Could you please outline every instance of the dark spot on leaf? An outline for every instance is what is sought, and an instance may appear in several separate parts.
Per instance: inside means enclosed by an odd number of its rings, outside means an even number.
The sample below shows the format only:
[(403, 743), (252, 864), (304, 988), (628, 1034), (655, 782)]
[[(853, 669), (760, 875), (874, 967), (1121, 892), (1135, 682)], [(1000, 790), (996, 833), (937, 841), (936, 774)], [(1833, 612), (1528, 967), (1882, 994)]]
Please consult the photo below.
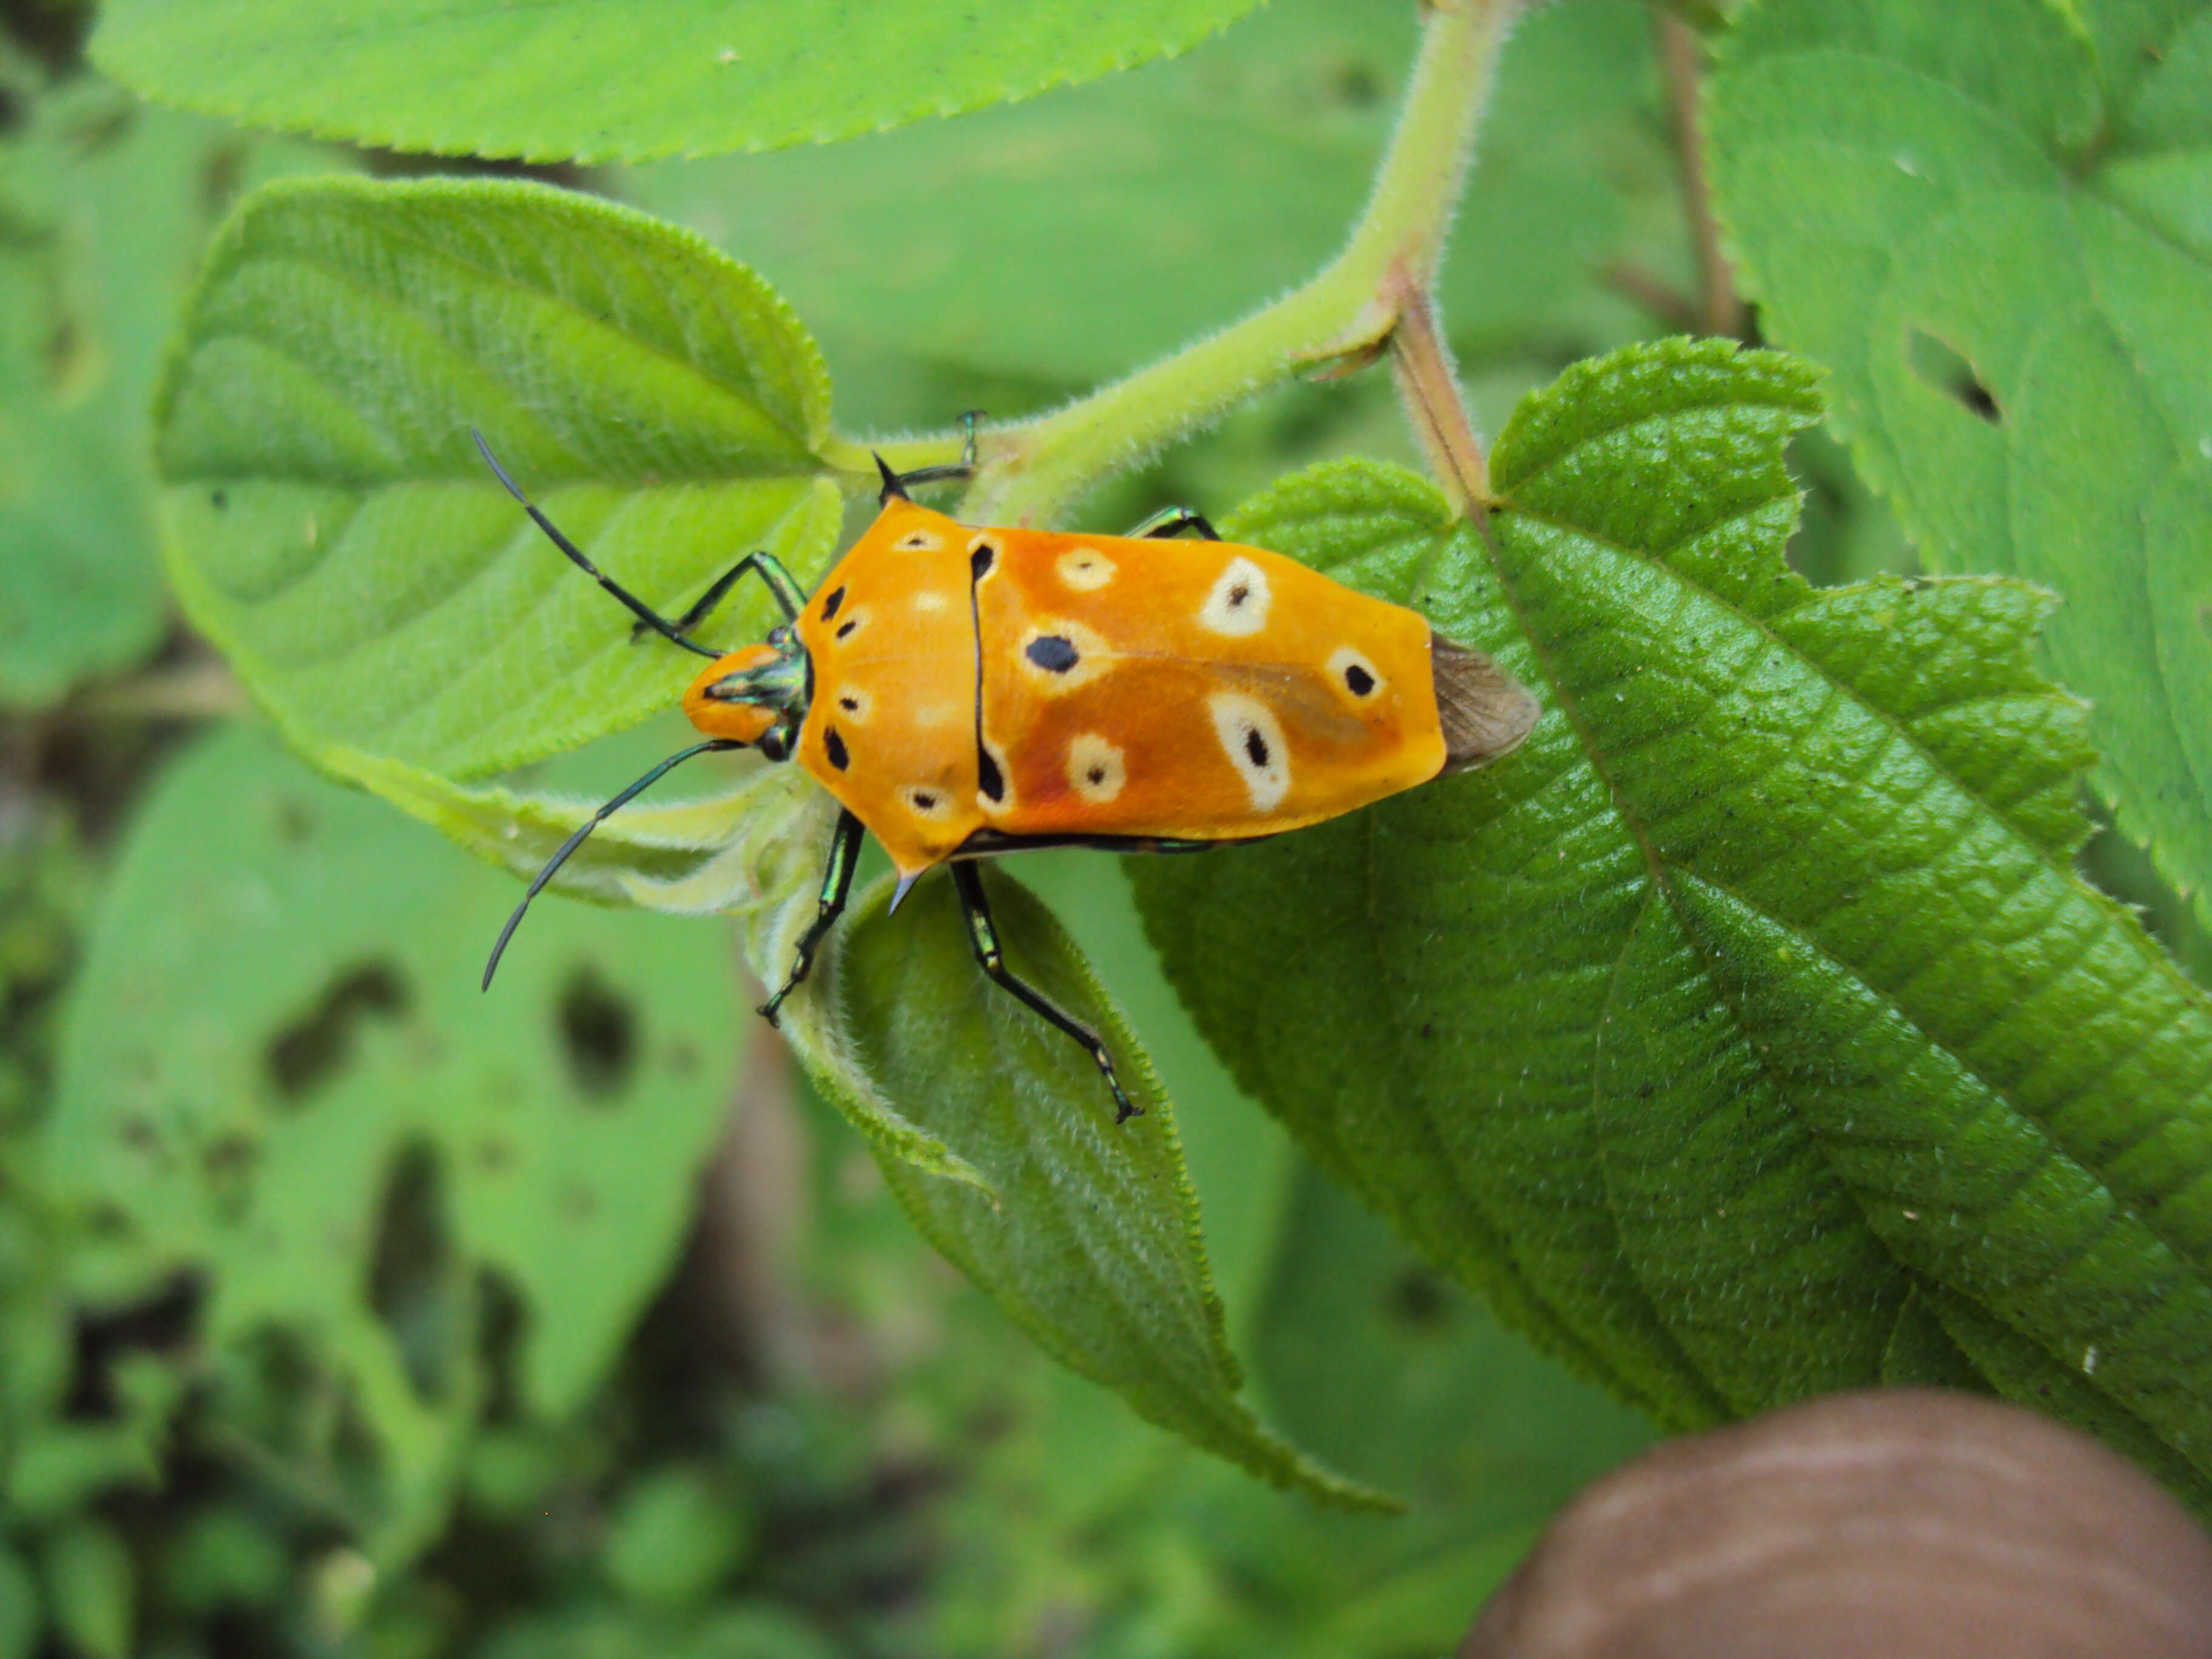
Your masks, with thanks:
[(981, 793), (994, 803), (1002, 802), (1004, 796), (1004, 782), (1000, 769), (989, 752), (979, 745), (978, 753), (979, 788)]
[(1055, 673), (1066, 673), (1073, 668), (1080, 659), (1073, 641), (1060, 635), (1043, 635), (1031, 641), (1025, 649), (1025, 654), (1031, 662), (1039, 667)]
[(1269, 763), (1269, 749), (1261, 732), (1255, 727), (1248, 727), (1245, 732), (1244, 743), (1245, 751), (1253, 766), (1264, 769)]
[(992, 570), (995, 559), (995, 549), (988, 544), (975, 549), (971, 555), (971, 578), (979, 580)]
[(841, 772), (848, 769), (850, 762), (849, 751), (841, 735), (834, 727), (830, 727), (824, 733), (824, 751), (831, 765)]
[(835, 617), (848, 590), (842, 585), (829, 594), (823, 600), (820, 612), (821, 620), (826, 622)]
[(669, 1042), (666, 1052), (665, 1065), (671, 1074), (680, 1079), (688, 1079), (696, 1075), (701, 1067), (702, 1060), (698, 1050), (690, 1040), (678, 1036)]
[(1432, 1329), (1445, 1322), (1451, 1310), (1444, 1286), (1435, 1274), (1421, 1267), (1408, 1267), (1395, 1279), (1388, 1290), (1386, 1301), (1389, 1316), (1397, 1322), (1414, 1328)]
[(472, 1149), (473, 1160), (478, 1170), (487, 1174), (498, 1174), (514, 1166), (519, 1158), (518, 1149), (513, 1142), (501, 1137), (489, 1136), (478, 1140)]
[(636, 1020), (631, 1003), (607, 988), (592, 971), (586, 968), (571, 977), (562, 994), (558, 1011), (560, 1031), (571, 1075), (578, 1089), (589, 1099), (603, 1100), (619, 1092), (629, 1080), (636, 1066)]
[(410, 1000), (405, 979), (392, 963), (380, 962), (366, 964), (337, 979), (313, 1008), (272, 1038), (266, 1054), (270, 1073), (279, 1103), (295, 1108), (328, 1084), (350, 1057), (356, 1031), (370, 1018), (395, 1019), (404, 1012)]
[(125, 1146), (135, 1152), (143, 1152), (151, 1151), (159, 1144), (160, 1135), (152, 1122), (141, 1115), (131, 1113), (122, 1117), (118, 1126), (118, 1137)]
[(297, 848), (311, 840), (316, 826), (316, 818), (312, 808), (296, 799), (288, 797), (281, 799), (276, 807), (276, 825), (279, 838), (289, 846)]
[(255, 1139), (240, 1133), (227, 1133), (216, 1138), (200, 1152), (202, 1175), (219, 1218), (234, 1223), (244, 1214), (252, 1190), (252, 1176), (258, 1161), (260, 1148)]
[(1336, 100), (1346, 107), (1357, 110), (1372, 107), (1382, 95), (1382, 83), (1370, 66), (1357, 60), (1346, 60), (1337, 64), (1330, 78), (1330, 89)]
[(218, 510), (226, 509), (228, 505), (227, 491), (218, 489), (211, 491), (210, 498), (212, 505)]
[(1424, 1021), (1419, 1028), (1419, 1034), (1424, 1038), (1433, 1038), (1435, 1034), (1432, 1022)]
[(454, 1281), (441, 1167), (428, 1145), (416, 1141), (403, 1150), (390, 1170), (379, 1210), (372, 1249), (369, 1291), (372, 1307), (393, 1335), (401, 1359), (417, 1392), (434, 1401), (444, 1394), (453, 1341), (458, 1334), (456, 1297), (465, 1293)]
[(2004, 416), (1996, 399), (1975, 371), (1970, 362), (1950, 344), (1923, 331), (1914, 329), (1908, 337), (1907, 356), (1911, 370), (1923, 382), (1954, 400), (1976, 416), (1992, 424), (2001, 424)]
[(1375, 685), (1374, 677), (1360, 665), (1353, 664), (1345, 669), (1345, 683), (1355, 696), (1364, 697), (1371, 692)]

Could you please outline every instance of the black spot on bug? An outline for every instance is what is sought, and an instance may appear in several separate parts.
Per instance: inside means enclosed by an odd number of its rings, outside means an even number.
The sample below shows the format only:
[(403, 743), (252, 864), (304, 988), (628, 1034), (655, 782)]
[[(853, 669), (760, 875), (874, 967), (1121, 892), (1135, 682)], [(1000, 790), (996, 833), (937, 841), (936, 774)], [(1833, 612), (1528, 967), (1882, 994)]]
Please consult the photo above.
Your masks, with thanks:
[(911, 798), (914, 805), (919, 810), (926, 812), (934, 810), (938, 804), (938, 797), (933, 793), (918, 791), (914, 793)]
[(978, 775), (980, 792), (994, 804), (1004, 800), (1004, 778), (994, 757), (985, 750), (978, 749)]
[(841, 772), (848, 769), (850, 760), (849, 751), (840, 733), (833, 727), (826, 731), (824, 738), (824, 750), (830, 764)]
[(1093, 765), (1085, 774), (1087, 781), (1094, 787), (1103, 785), (1107, 775), (1105, 767), (1099, 765)]
[(1079, 661), (1079, 653), (1071, 640), (1060, 635), (1042, 635), (1030, 641), (1024, 651), (1030, 660), (1039, 667), (1055, 673), (1065, 673), (1072, 670)]
[(822, 621), (828, 622), (836, 616), (843, 600), (847, 589), (842, 585), (824, 598), (819, 615)]
[(1241, 607), (1249, 597), (1249, 588), (1248, 584), (1240, 582), (1230, 590), (1226, 602), (1229, 608), (1233, 610)]
[(841, 641), (847, 639), (855, 631), (859, 625), (858, 617), (847, 620), (836, 631), (836, 637)]
[(1247, 727), (1244, 738), (1245, 752), (1255, 768), (1265, 769), (1269, 762), (1269, 749), (1262, 735), (1255, 727)]
[(1373, 690), (1376, 683), (1373, 676), (1364, 666), (1355, 664), (1345, 668), (1345, 680), (1348, 688), (1355, 696), (1364, 697)]
[(839, 707), (848, 714), (856, 713), (860, 710), (860, 703), (857, 696), (848, 692), (840, 695), (837, 700)]
[(986, 544), (974, 550), (971, 555), (971, 572), (973, 579), (979, 580), (988, 574), (994, 566), (996, 549)]

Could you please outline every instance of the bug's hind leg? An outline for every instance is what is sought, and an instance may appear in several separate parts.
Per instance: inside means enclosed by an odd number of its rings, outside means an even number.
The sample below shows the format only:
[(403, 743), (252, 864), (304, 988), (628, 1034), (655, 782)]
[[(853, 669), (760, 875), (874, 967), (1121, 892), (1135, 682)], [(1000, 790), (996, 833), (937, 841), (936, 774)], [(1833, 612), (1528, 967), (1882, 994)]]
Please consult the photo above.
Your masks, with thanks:
[(810, 973), (814, 953), (845, 908), (858, 862), (863, 833), (861, 823), (851, 811), (842, 811), (834, 835), (819, 900), (817, 915), (799, 941), (793, 967), (784, 984), (757, 1011), (773, 1024), (777, 1022), (781, 1006)]
[(1110, 1054), (1097, 1034), (1006, 969), (978, 866), (970, 860), (953, 863), (952, 869), (976, 959), (989, 977), (1085, 1049), (1096, 1063), (1115, 1101), (1117, 1125), (1142, 1110), (1130, 1100), (1117, 1078)]
[(1201, 540), (1218, 541), (1223, 539), (1210, 521), (1196, 510), (1185, 506), (1176, 506), (1165, 508), (1146, 519), (1127, 533), (1130, 538), (1168, 538), (1177, 535), (1185, 530), (1194, 530)]

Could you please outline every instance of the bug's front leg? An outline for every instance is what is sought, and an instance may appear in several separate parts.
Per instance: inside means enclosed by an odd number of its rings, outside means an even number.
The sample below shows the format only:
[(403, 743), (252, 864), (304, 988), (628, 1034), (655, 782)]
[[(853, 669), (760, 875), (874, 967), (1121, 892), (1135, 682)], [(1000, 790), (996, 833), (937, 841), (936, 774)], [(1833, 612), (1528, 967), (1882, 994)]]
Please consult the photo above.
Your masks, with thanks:
[(1006, 968), (978, 867), (972, 860), (954, 863), (953, 872), (976, 959), (989, 977), (1085, 1048), (1098, 1067), (1115, 1102), (1117, 1125), (1143, 1110), (1131, 1101), (1118, 1080), (1110, 1054), (1097, 1033), (1078, 1021)]
[(834, 835), (819, 900), (817, 915), (798, 942), (793, 965), (785, 982), (757, 1012), (773, 1024), (776, 1024), (781, 1004), (809, 975), (815, 951), (837, 920), (845, 907), (858, 863), (864, 830), (860, 821), (849, 811), (842, 811)]
[(1223, 539), (1208, 520), (1194, 509), (1185, 506), (1173, 506), (1155, 514), (1127, 532), (1129, 538), (1170, 538), (1187, 529), (1194, 529), (1200, 538), (1210, 541)]

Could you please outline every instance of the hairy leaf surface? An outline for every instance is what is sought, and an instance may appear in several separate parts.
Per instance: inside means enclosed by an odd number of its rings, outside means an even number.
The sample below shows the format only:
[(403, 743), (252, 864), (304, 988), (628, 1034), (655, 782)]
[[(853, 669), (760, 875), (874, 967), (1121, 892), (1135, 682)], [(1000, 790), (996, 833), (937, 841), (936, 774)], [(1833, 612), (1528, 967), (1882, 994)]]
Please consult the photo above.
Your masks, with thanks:
[(992, 871), (985, 878), (1008, 967), (1103, 1035), (1139, 1115), (1116, 1126), (1110, 1097), (1090, 1057), (982, 975), (974, 960), (951, 880), (941, 873), (916, 887), (895, 918), (884, 914), (891, 884), (883, 882), (862, 902), (834, 955), (833, 1017), (856, 1049), (860, 1070), (891, 1099), (914, 1102), (916, 1120), (981, 1174), (990, 1187), (937, 1180), (901, 1158), (880, 1159), (887, 1181), (926, 1236), (989, 1292), (1010, 1317), (1063, 1364), (1117, 1389), (1141, 1414), (1268, 1480), (1343, 1504), (1388, 1508), (1389, 1500), (1319, 1468), (1263, 1428), (1243, 1401), (1169, 1102), (1145, 1053), (1051, 915), (1019, 884)]
[(1932, 11), (1910, 0), (1837, 8), (1811, 0), (1763, 0), (1740, 20), (1714, 84), (1711, 127), (1718, 203), (1767, 333), (1832, 368), (1838, 419), (1867, 478), (1893, 501), (1934, 569), (2014, 573), (2052, 587), (2065, 601), (2046, 629), (2047, 657), (2061, 680), (2093, 701), (2097, 787), (2166, 876), (2212, 920), (2212, 8), (2200, 0), (2087, 0), (2078, 7), (2015, 0)]
[[(1969, 1376), (2106, 1432), (2166, 1447), (2171, 1478), (2200, 1504), (2212, 1496), (2212, 1011), (2123, 910), (2074, 876), (2081, 709), (2031, 672), (2027, 651), (2046, 596), (2002, 579), (1875, 582), (1815, 592), (1780, 556), (1798, 505), (1782, 447), (1820, 411), (1810, 370), (1779, 355), (1673, 341), (1578, 367), (1522, 406), (1492, 457), (1502, 508), (1487, 547), (1411, 476), (1355, 464), (1301, 474), (1245, 508), (1231, 533), (1294, 553), (1376, 593), (1421, 605), (1449, 637), (1493, 652), (1534, 689), (1547, 713), (1525, 749), (1488, 771), (1429, 786), (1337, 823), (1204, 860), (1130, 862), (1152, 930), (1203, 1029), (1321, 1161), (1535, 1339), (1675, 1426), (1717, 1420), (1907, 1366)], [(1923, 1296), (1939, 1291), (2013, 1336), (2022, 1363), (1976, 1366), (1973, 1347), (1929, 1326)], [(2047, 1382), (2074, 1375), (2098, 1410), (2072, 1410)]]
[(1120, 0), (1115, 6), (1069, 8), (1059, 0), (988, 0), (979, 6), (731, 6), (721, 0), (638, 0), (618, 7), (572, 0), (246, 0), (216, 8), (159, 0), (121, 0), (103, 9), (94, 55), (106, 71), (151, 97), (240, 120), (402, 149), (547, 160), (635, 160), (823, 142), (1031, 95), (1054, 85), (1091, 79), (1189, 46), (1253, 9), (1259, 0)]
[[(342, 747), (460, 778), (516, 766), (628, 726), (671, 702), (701, 660), (655, 639), (631, 645), (627, 615), (541, 535), (486, 467), (469, 434), (479, 428), (512, 476), (597, 564), (665, 614), (678, 611), (745, 552), (766, 548), (811, 579), (836, 536), (839, 503), (826, 462), (829, 384), (810, 338), (765, 283), (685, 234), (621, 209), (535, 185), (486, 182), (319, 182), (270, 187), (243, 206), (214, 250), (159, 398), (156, 449), (169, 568), (183, 602), (295, 743), (314, 757)], [(774, 614), (763, 586), (748, 580), (703, 631), (710, 641), (757, 640)]]

